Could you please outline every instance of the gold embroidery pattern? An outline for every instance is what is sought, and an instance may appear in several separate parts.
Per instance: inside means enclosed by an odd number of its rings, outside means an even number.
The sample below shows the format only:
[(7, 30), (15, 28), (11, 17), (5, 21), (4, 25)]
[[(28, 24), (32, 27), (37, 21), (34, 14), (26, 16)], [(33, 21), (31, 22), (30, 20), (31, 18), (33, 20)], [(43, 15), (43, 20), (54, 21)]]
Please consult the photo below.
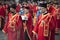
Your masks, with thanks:
[[(13, 29), (13, 31), (15, 31), (15, 27), (16, 23), (18, 20), (18, 15), (16, 14), (13, 16), (12, 17), (9, 21), (10, 25), (9, 23), (9, 27)], [(16, 17), (17, 17), (17, 18), (16, 19)]]
[(39, 26), (39, 27), (43, 27), (45, 23), (45, 22), (46, 21), (42, 20)]
[(49, 29), (49, 24), (45, 24), (44, 27), (44, 36), (47, 37), (48, 37)]

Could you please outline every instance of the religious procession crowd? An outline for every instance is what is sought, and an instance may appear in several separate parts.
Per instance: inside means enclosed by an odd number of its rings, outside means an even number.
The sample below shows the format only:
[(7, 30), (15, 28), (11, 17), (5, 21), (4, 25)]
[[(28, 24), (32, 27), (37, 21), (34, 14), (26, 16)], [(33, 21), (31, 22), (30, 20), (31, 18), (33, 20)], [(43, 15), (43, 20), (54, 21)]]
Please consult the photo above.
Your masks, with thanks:
[(42, 1), (37, 3), (35, 2), (31, 3), (31, 2), (26, 3), (26, 2), (21, 3), (17, 3), (17, 5), (15, 2), (11, 3), (7, 2), (7, 3), (0, 2), (0, 30), (2, 30), (2, 31), (6, 36), (7, 34), (8, 40), (55, 40), (55, 34), (59, 35), (60, 33), (59, 34), (60, 24), (60, 4), (59, 6), (58, 2), (50, 2)]

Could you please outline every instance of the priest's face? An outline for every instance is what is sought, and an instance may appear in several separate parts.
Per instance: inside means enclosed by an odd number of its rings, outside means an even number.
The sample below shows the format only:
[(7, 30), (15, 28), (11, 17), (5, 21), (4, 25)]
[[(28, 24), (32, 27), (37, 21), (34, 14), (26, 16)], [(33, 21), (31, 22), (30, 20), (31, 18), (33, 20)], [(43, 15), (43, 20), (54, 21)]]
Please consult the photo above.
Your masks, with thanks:
[(2, 8), (2, 5), (0, 5), (0, 8)]
[(42, 13), (46, 12), (46, 8), (42, 8)]
[(47, 9), (49, 9), (50, 5), (51, 4), (47, 4)]
[(24, 9), (24, 12), (27, 13), (28, 13), (28, 9)]
[(15, 12), (15, 9), (11, 8), (10, 9), (11, 12)]

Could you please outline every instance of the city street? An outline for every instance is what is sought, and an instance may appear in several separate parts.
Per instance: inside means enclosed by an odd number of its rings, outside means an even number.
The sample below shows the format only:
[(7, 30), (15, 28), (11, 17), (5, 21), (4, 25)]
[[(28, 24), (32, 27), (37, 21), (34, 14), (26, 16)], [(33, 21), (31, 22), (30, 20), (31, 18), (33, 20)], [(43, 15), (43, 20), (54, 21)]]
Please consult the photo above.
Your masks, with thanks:
[[(3, 34), (0, 30), (0, 40), (7, 40), (7, 38), (5, 34)], [(56, 40), (60, 40), (60, 35), (56, 35), (56, 39), (55, 37)]]

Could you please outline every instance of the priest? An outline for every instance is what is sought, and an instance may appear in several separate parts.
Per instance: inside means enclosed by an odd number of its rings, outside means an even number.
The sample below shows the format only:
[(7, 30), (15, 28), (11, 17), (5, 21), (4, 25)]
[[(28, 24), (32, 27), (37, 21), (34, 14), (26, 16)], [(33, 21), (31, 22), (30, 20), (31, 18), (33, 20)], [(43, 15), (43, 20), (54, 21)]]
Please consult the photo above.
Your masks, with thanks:
[[(8, 20), (5, 25), (2, 31), (3, 31), (3, 33), (7, 34), (8, 38), (8, 40), (24, 40), (23, 30), (22, 25), (22, 21), (21, 16), (17, 13), (16, 12), (16, 4), (12, 4), (10, 8), (10, 13), (8, 15)], [(21, 39), (21, 37), (22, 37), (22, 38)]]
[(46, 8), (46, 3), (43, 3), (41, 4), (43, 8), (42, 9), (42, 14), (39, 16), (38, 21), (35, 26), (32, 32), (35, 34), (33, 35), (38, 35), (38, 36), (37, 40), (55, 40), (55, 25), (53, 21), (54, 21), (54, 20), (53, 16), (49, 13), (45, 12), (47, 11)]

